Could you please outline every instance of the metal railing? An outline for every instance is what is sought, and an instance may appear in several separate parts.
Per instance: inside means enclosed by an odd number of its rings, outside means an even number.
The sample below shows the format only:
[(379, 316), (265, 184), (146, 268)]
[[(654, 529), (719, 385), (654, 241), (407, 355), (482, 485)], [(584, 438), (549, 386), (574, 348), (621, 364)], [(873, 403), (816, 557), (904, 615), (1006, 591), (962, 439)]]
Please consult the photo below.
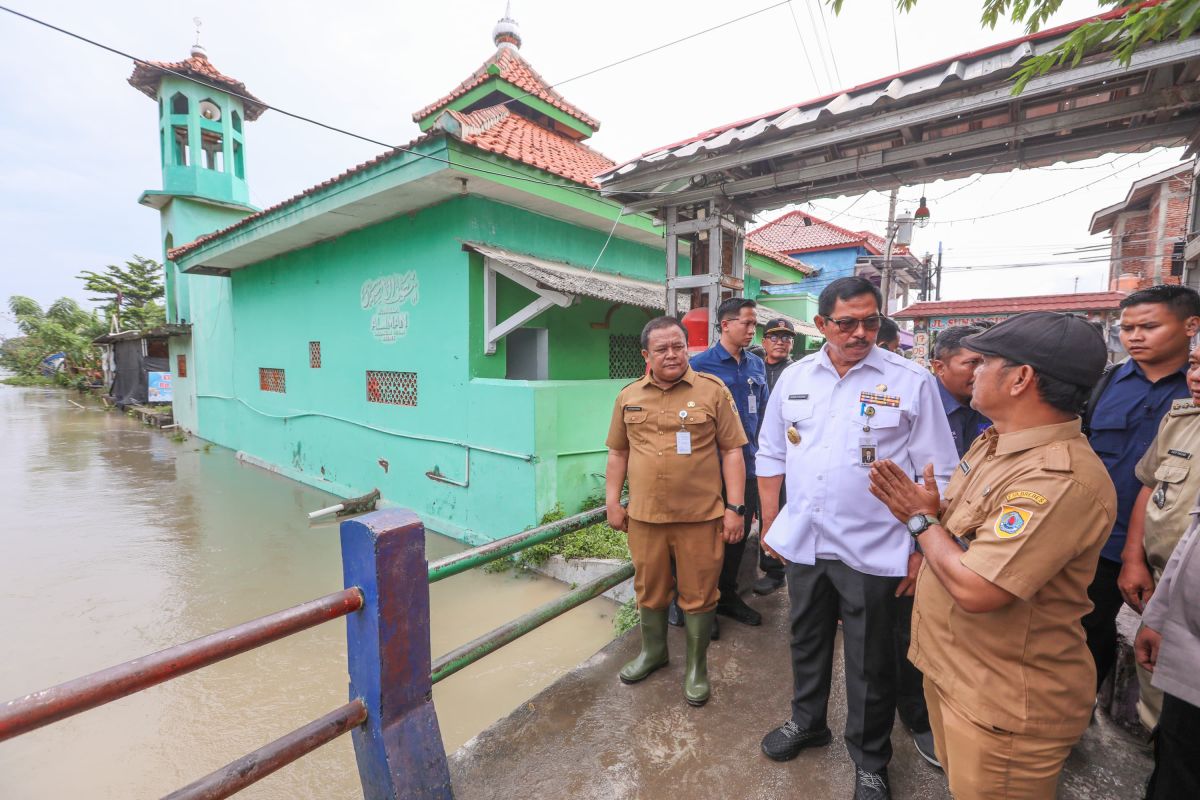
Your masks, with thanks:
[(625, 565), (431, 661), (429, 631), (429, 585), (603, 520), (603, 507), (578, 514), (428, 564), (425, 559), (424, 527), (417, 517), (407, 510), (387, 509), (342, 522), (340, 529), (344, 590), (40, 691), (0, 705), (0, 742), (9, 739), (332, 620), (346, 617), (350, 698), (348, 703), (166, 796), (168, 800), (216, 800), (230, 796), (345, 733), (352, 732), (365, 800), (399, 800), (403, 798), (453, 798), (448, 768), (432, 697), (432, 685), (633, 576), (632, 564)]

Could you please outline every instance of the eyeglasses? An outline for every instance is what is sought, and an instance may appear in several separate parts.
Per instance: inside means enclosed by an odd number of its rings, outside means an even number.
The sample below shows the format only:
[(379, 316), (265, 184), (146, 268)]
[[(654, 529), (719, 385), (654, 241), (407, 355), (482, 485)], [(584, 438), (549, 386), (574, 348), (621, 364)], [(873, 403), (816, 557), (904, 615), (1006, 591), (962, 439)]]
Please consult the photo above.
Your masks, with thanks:
[(828, 319), (827, 321), (837, 327), (840, 332), (845, 333), (853, 333), (861, 324), (865, 331), (870, 332), (879, 330), (883, 317), (880, 315), (874, 315), (863, 318), (854, 318)]
[(786, 342), (790, 343), (794, 340), (794, 336), (787, 334), (767, 334), (764, 338), (769, 341), (776, 342)]

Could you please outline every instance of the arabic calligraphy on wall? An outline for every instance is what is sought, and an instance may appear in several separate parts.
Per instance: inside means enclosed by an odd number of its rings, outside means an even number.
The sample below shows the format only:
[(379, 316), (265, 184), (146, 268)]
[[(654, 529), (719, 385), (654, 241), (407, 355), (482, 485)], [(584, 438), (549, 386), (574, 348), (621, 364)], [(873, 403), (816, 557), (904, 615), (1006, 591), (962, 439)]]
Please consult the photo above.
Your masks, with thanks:
[(360, 288), (360, 304), (363, 309), (373, 311), (370, 324), (372, 334), (379, 342), (392, 343), (407, 335), (409, 328), (409, 313), (403, 306), (416, 306), (420, 299), (418, 275), (414, 269), (403, 273), (397, 273), (365, 281)]

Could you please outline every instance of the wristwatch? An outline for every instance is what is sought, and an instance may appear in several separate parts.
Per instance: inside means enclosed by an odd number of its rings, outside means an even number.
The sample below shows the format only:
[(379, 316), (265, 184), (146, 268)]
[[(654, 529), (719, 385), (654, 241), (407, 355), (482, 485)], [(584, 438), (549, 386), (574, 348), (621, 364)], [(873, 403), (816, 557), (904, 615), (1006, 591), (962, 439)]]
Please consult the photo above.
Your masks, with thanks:
[(745, 516), (746, 508), (744, 504), (740, 505), (733, 505), (727, 502), (725, 504), (725, 508), (734, 511), (737, 515), (741, 516)]
[(935, 525), (941, 525), (940, 520), (935, 515), (919, 514), (910, 518), (906, 523), (907, 530), (912, 536), (915, 539), (929, 528)]

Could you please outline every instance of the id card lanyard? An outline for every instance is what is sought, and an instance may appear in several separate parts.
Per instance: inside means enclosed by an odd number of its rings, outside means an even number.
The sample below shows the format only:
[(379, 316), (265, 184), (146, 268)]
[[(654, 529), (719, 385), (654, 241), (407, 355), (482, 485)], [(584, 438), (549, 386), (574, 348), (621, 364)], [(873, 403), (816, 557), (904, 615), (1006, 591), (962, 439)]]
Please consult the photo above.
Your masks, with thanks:
[(877, 442), (870, 424), (871, 419), (876, 413), (875, 406), (866, 405), (862, 413), (866, 420), (862, 430), (863, 434), (859, 437), (859, 466), (864, 467), (869, 467), (877, 460)]
[(677, 454), (682, 455), (689, 455), (692, 453), (691, 444), (691, 433), (685, 428), (685, 421), (688, 415), (687, 410), (680, 410), (679, 414), (681, 429), (676, 434), (676, 446)]

